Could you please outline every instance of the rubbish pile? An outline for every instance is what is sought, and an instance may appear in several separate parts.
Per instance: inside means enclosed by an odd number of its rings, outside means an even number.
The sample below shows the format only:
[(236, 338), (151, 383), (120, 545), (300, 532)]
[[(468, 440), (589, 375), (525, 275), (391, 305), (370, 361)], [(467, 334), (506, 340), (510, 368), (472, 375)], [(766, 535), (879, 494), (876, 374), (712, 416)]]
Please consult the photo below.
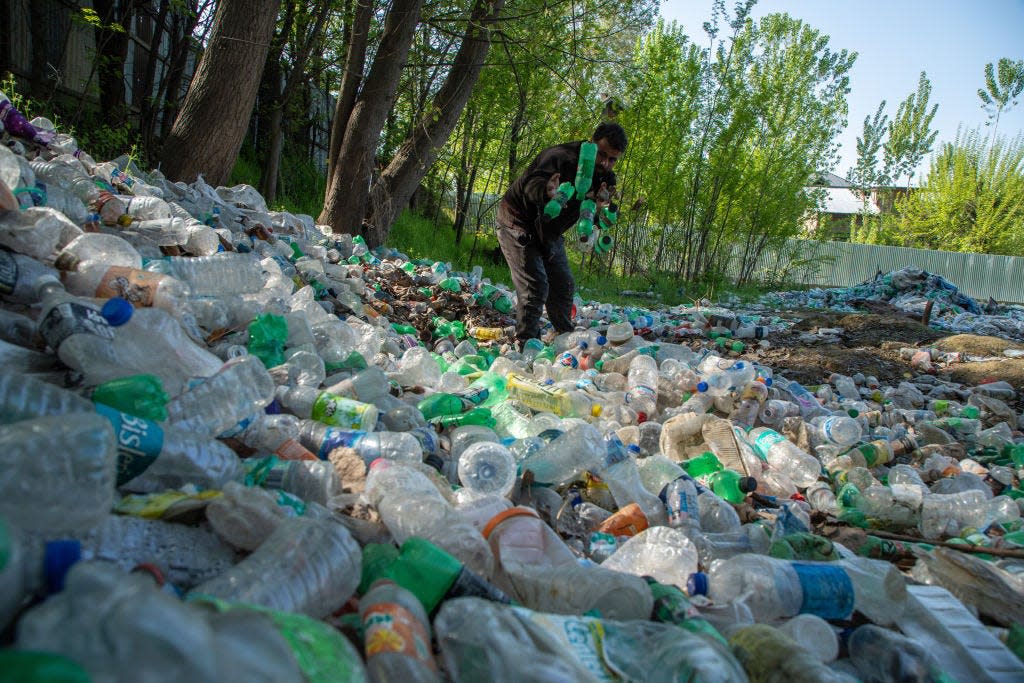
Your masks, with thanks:
[(123, 158), (98, 164), (47, 121), (8, 118), (0, 158), (0, 483), (0, 680), (334, 681), (397, 680), (745, 681), (1021, 680), (1024, 672), (1023, 396), (1005, 381), (966, 387), (925, 372), (890, 386), (859, 374), (824, 377), (819, 386), (803, 386), (750, 359), (740, 339), (761, 340), (787, 323), (695, 308), (644, 311), (578, 301), (578, 330), (513, 347), (508, 335), (515, 294), (480, 275), (367, 247), (360, 237), (324, 234), (310, 217), (270, 212), (253, 188), (174, 183)]

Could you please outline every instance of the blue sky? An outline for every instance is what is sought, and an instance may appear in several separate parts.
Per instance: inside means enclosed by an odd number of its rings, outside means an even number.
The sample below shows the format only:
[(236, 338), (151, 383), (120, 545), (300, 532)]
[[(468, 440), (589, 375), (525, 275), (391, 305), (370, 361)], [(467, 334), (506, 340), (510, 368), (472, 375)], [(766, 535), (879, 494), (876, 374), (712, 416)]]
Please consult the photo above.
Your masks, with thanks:
[[(958, 126), (983, 128), (987, 119), (976, 92), (984, 86), (984, 66), (1001, 58), (1024, 59), (1024, 0), (760, 0), (752, 10), (755, 19), (770, 13), (785, 12), (804, 21), (830, 37), (830, 48), (856, 51), (859, 55), (850, 76), (848, 127), (840, 137), (840, 161), (834, 171), (843, 176), (856, 159), (855, 139), (861, 133), (864, 117), (873, 114), (881, 100), (887, 100), (886, 112), (892, 118), (900, 101), (916, 90), (919, 74), (925, 70), (932, 85), (931, 103), (940, 105), (932, 126), (939, 131), (936, 145), (954, 139)], [(712, 0), (663, 0), (661, 14), (665, 19), (677, 21), (697, 44), (706, 44), (707, 38), (700, 26), (711, 17)], [(1001, 115), (998, 134), (1012, 136), (1024, 132), (1024, 96), (1016, 108)], [(913, 181), (916, 185), (929, 166), (926, 158)], [(734, 0), (726, 0), (726, 7), (731, 16)]]

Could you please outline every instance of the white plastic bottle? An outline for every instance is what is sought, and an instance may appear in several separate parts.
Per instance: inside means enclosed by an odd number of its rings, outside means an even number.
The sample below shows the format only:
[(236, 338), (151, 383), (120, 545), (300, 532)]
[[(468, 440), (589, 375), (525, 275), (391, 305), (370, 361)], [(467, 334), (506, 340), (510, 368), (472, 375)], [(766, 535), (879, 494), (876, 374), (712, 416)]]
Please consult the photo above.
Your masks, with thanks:
[(653, 418), (657, 412), (658, 384), (659, 377), (657, 363), (653, 357), (646, 355), (637, 355), (630, 363), (627, 379), (628, 390), (626, 394), (626, 404), (635, 410), (642, 421)]
[(847, 416), (837, 415), (813, 417), (808, 423), (810, 440), (813, 446), (825, 445), (845, 449), (854, 445), (860, 440), (862, 433), (861, 425), (854, 419)]
[(288, 612), (299, 612), (317, 618), (326, 616), (344, 604), (354, 592), (360, 577), (361, 552), (359, 546), (345, 527), (335, 521), (300, 517), (287, 519), (246, 559), (218, 576), (197, 586), (193, 592), (200, 595), (208, 595), (228, 600), (258, 605)]

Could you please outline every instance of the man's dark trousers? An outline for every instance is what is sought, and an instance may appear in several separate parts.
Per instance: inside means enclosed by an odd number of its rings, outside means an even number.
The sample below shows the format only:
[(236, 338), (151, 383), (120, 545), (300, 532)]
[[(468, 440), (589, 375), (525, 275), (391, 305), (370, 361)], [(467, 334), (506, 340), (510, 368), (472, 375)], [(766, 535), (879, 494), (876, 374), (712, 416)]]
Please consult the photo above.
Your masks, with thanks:
[(498, 241), (510, 269), (512, 280), (518, 295), (516, 318), (516, 338), (521, 341), (539, 337), (540, 331), (539, 321), (544, 307), (556, 333), (572, 331), (571, 310), (575, 286), (562, 237), (543, 242), (523, 230), (498, 225), (497, 234)]

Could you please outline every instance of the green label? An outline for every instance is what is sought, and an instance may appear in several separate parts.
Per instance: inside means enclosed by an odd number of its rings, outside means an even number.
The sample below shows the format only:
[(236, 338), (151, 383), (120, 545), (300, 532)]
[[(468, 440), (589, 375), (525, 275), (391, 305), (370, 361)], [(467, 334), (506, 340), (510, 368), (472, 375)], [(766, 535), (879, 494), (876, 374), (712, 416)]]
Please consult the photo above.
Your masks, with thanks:
[(163, 446), (163, 431), (157, 423), (135, 416), (120, 412), (97, 402), (95, 406), (97, 413), (105, 417), (111, 422), (117, 437), (117, 485), (119, 486), (132, 480), (144, 473), (158, 458)]
[(361, 428), (364, 414), (368, 408), (367, 404), (326, 392), (322, 392), (315, 401), (312, 410), (312, 419), (324, 424), (351, 429), (357, 429)]
[(766, 458), (770, 448), (779, 442), (786, 441), (786, 437), (774, 431), (764, 431), (758, 435), (751, 445), (752, 445), (762, 458)]

